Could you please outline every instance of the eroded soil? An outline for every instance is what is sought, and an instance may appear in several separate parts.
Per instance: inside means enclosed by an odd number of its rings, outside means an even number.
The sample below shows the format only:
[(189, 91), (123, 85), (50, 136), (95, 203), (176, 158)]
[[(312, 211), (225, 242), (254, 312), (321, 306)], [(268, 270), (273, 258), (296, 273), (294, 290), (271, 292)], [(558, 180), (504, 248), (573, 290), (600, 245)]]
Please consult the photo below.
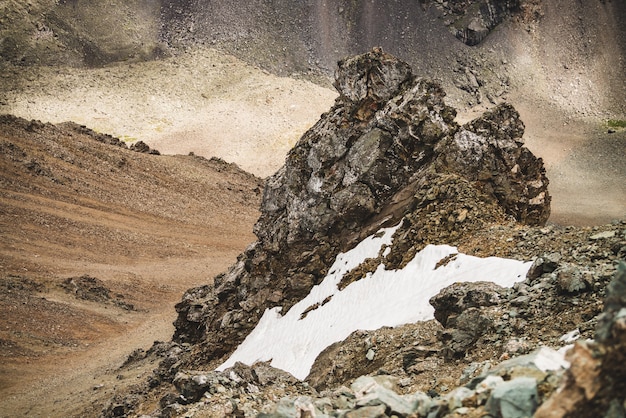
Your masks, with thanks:
[(206, 283), (233, 262), (236, 256), (253, 240), (252, 226), (258, 215), (261, 180), (225, 162), (193, 156), (165, 156), (142, 154), (119, 147), (101, 143), (71, 126), (58, 127), (5, 117), (0, 120), (0, 195), (0, 371), (0, 416), (70, 416), (88, 403), (97, 405), (99, 399), (106, 399), (114, 388), (131, 384), (150, 367), (121, 375), (116, 371), (134, 349), (150, 347), (155, 340), (168, 340), (173, 333), (174, 305), (187, 288)]

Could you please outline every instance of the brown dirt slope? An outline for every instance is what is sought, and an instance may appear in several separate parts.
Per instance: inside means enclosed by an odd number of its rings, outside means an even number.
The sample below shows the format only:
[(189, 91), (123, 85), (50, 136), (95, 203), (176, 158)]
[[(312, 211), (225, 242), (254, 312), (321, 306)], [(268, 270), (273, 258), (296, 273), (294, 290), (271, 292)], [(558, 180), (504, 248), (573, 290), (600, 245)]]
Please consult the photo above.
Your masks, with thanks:
[(204, 283), (226, 268), (252, 239), (252, 224), (257, 219), (261, 186), (260, 179), (220, 160), (191, 156), (163, 156), (131, 151), (114, 138), (96, 133), (72, 123), (55, 125), (32, 122), (6, 115), (0, 120), (0, 416), (70, 416), (83, 404), (96, 403), (112, 390), (133, 382), (138, 375), (124, 376), (114, 373), (131, 351), (171, 337), (175, 312), (173, 306), (188, 287)]

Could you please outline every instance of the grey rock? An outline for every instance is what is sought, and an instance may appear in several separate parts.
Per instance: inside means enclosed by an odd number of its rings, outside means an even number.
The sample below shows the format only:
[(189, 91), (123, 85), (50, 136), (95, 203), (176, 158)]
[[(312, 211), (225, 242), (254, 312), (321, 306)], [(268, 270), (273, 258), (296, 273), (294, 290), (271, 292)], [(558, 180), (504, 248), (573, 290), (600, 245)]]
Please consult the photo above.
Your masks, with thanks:
[(614, 231), (605, 231), (593, 235), (588, 239), (593, 240), (599, 240), (611, 238), (616, 236), (616, 232)]
[(444, 331), (442, 335), (442, 340), (446, 343), (445, 354), (447, 358), (457, 357), (468, 351), (493, 323), (491, 318), (481, 313), (480, 309), (476, 308), (469, 308), (452, 321), (449, 321), (449, 325), (454, 327), (453, 329)]
[(412, 73), (409, 65), (383, 53), (380, 49), (375, 49), (372, 53), (361, 55), (343, 60), (339, 62), (334, 85), (342, 97), (349, 102), (358, 103), (364, 100), (370, 100), (376, 102), (381, 102), (389, 100), (399, 92), (402, 85), (410, 81)]
[(469, 308), (484, 306), (491, 306), (499, 304), (502, 300), (502, 293), (504, 289), (495, 283), (478, 281), (480, 282), (473, 282), (455, 283), (441, 290), (438, 294), (431, 298), (429, 302), (435, 309), (434, 317), (445, 327), (448, 321), (451, 316), (456, 316)]
[(439, 350), (431, 347), (421, 346), (415, 346), (403, 350), (402, 359), (402, 363), (404, 371), (408, 371), (410, 367), (418, 363), (423, 363), (424, 359), (425, 359), (438, 353)]
[(234, 383), (223, 374), (218, 372), (198, 372), (194, 373), (188, 372), (178, 372), (174, 378), (173, 383), (180, 394), (189, 402), (195, 402), (202, 398), (203, 395), (208, 392), (213, 393), (223, 391), (225, 386), (230, 386)]
[(463, 407), (463, 401), (473, 396), (475, 393), (474, 391), (466, 387), (461, 386), (455, 389), (446, 395), (444, 399), (447, 404), (450, 411)]
[(386, 406), (382, 404), (381, 405), (369, 406), (362, 407), (348, 412), (343, 416), (346, 418), (385, 418), (389, 416), (386, 413)]
[(492, 416), (498, 418), (528, 418), (532, 417), (538, 405), (538, 396), (537, 387), (535, 379), (526, 377), (520, 377), (500, 384), (492, 391), (485, 407), (486, 411)]
[(610, 404), (609, 408), (603, 418), (625, 418), (626, 416), (626, 410), (623, 404), (620, 403), (617, 399), (613, 399)]
[(507, 373), (512, 369), (521, 367), (532, 368), (544, 372), (569, 367), (569, 363), (563, 359), (563, 356), (554, 350), (548, 347), (542, 347), (535, 350), (529, 354), (518, 356), (502, 362), (488, 371), (488, 375), (503, 373)]
[(598, 322), (595, 335), (595, 339), (600, 342), (609, 342), (613, 336), (613, 328), (618, 320), (624, 321), (624, 317), (620, 314), (625, 311), (626, 305), (626, 262), (621, 262), (613, 279), (609, 284), (607, 288), (607, 295), (604, 304), (604, 308)]
[(389, 388), (379, 382), (376, 378), (369, 376), (363, 376), (356, 379), (351, 387), (356, 396), (357, 406), (368, 406), (385, 405), (390, 412), (401, 415), (408, 415), (416, 411), (419, 406), (419, 399), (399, 395)]
[(538, 278), (544, 274), (554, 272), (558, 267), (562, 256), (558, 253), (546, 253), (535, 259), (528, 272), (527, 277), (531, 282)]

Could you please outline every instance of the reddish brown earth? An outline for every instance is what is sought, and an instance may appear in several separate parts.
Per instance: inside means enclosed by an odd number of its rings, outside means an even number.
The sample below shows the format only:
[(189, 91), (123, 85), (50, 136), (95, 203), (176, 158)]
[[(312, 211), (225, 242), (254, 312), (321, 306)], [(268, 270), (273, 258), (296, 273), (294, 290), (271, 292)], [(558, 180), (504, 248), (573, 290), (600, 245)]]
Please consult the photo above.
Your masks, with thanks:
[[(151, 367), (123, 376), (115, 372), (133, 350), (150, 347), (154, 340), (169, 340), (173, 331), (174, 305), (187, 288), (209, 282), (213, 276), (224, 270), (253, 239), (252, 226), (258, 215), (261, 180), (221, 161), (192, 156), (165, 156), (142, 154), (100, 142), (70, 127), (36, 124), (5, 117), (0, 119), (0, 356), (0, 416), (70, 416), (85, 405), (94, 404), (94, 408), (116, 388), (131, 384)], [(78, 278), (84, 274), (98, 280), (74, 280), (77, 285), (63, 285), (68, 278)]]

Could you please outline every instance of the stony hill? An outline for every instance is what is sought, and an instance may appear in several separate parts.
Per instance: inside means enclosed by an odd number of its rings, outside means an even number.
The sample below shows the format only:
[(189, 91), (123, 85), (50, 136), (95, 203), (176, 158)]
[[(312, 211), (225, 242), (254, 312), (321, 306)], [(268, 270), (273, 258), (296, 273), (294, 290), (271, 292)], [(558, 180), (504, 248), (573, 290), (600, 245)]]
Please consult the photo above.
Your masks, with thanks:
[[(134, 356), (120, 370), (160, 359), (160, 364), (142, 386), (116, 396), (103, 413), (107, 416), (289, 416), (455, 416), (459, 414), (507, 416), (510, 403), (524, 416), (549, 413), (558, 385), (569, 385), (574, 392), (587, 386), (585, 377), (571, 385), (569, 376), (579, 373), (556, 350), (579, 338), (597, 338), (597, 350), (605, 350), (596, 366), (579, 364), (596, 346), (582, 343), (568, 359), (581, 368), (605, 367), (601, 382), (590, 394), (562, 406), (561, 416), (575, 416), (579, 407), (602, 412), (623, 398), (609, 382), (620, 377), (623, 367), (616, 367), (623, 338), (616, 311), (622, 303), (621, 276), (606, 290), (626, 249), (623, 221), (595, 229), (545, 227), (550, 201), (543, 163), (523, 146), (523, 126), (515, 109), (506, 103), (462, 126), (453, 121), (455, 111), (443, 102), (444, 92), (436, 82), (414, 76), (409, 65), (379, 50), (339, 62), (335, 85), (340, 95), (335, 105), (300, 140), (290, 152), (283, 168), (267, 180), (260, 215), (254, 229), (257, 238), (225, 273), (216, 277), (214, 283), (188, 290), (177, 307), (176, 331), (171, 342), (157, 342), (150, 350)], [(348, 338), (331, 345), (318, 356), (304, 382), (272, 366), (271, 358), (214, 371), (253, 332), (262, 340), (270, 317), (288, 315), (302, 299), (337, 272), (328, 270), (334, 261), (368, 241), (385, 236), (387, 226), (395, 226), (390, 241), (343, 273), (331, 295), (301, 312), (300, 320), (334, 303), (337, 293), (371, 281), (380, 271), (402, 272), (434, 244), (455, 245), (459, 249), (436, 261), (429, 270), (461, 268), (464, 255), (505, 257), (529, 262), (513, 288), (497, 286), (486, 271), (472, 270), (473, 283), (455, 283), (430, 298), (435, 320), (370, 331), (355, 330)], [(350, 317), (351, 306), (363, 301), (347, 301), (335, 321)], [(602, 317), (602, 297), (608, 294), (615, 301)]]
[[(380, 46), (410, 64), (416, 74), (438, 80), (447, 93), (447, 102), (459, 111), (459, 119), (464, 123), (503, 101), (513, 104), (526, 124), (526, 146), (535, 154), (543, 158), (552, 183), (554, 223), (587, 225), (605, 222), (622, 215), (626, 191), (620, 179), (626, 174), (626, 167), (622, 159), (624, 130), (609, 127), (609, 120), (619, 125), (624, 119), (626, 33), (620, 22), (626, 20), (624, 2), (614, 1), (452, 1), (337, 2), (247, 1), (236, 3), (200, 1), (66, 1), (34, 0), (28, 3), (13, 0), (2, 3), (0, 31), (1, 112), (56, 123), (71, 120), (125, 139), (141, 140), (167, 153), (196, 153), (207, 158), (217, 156), (264, 177), (279, 169), (287, 152), (333, 100), (334, 91), (304, 82), (304, 78), (329, 88), (337, 60)], [(252, 65), (247, 67), (232, 54)], [(267, 71), (290, 78), (270, 76)]]

